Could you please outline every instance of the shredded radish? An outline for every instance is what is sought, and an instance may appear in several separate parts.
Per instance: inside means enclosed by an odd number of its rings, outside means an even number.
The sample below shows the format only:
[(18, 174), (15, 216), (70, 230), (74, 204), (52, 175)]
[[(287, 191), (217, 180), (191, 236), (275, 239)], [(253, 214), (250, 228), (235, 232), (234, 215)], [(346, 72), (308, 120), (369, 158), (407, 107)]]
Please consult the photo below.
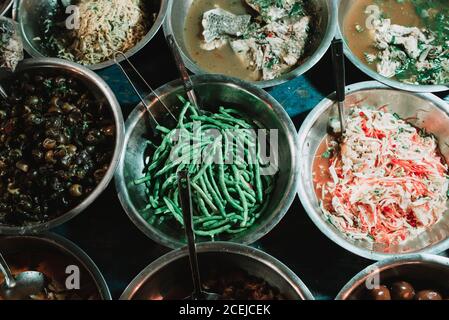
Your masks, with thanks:
[(334, 154), (329, 160), (329, 172), (332, 179), (323, 185), (322, 193), (329, 196), (329, 203), (322, 201), (321, 206), (329, 222), (349, 237), (388, 245), (401, 243), (415, 237), (425, 230), (439, 221), (447, 209), (448, 167), (440, 155), (435, 137), (423, 134), (410, 124), (393, 114), (364, 107), (353, 109), (348, 117), (346, 133), (338, 154)]

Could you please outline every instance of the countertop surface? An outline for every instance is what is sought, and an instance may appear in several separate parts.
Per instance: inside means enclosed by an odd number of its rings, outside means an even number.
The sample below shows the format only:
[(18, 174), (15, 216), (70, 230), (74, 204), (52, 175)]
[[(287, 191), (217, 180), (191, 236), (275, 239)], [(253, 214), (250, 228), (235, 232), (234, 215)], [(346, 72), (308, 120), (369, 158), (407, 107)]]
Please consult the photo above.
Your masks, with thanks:
[[(86, 210), (77, 217), (54, 231), (78, 244), (95, 262), (103, 274), (111, 291), (113, 298), (117, 299), (136, 275), (149, 264), (170, 250), (160, 246), (145, 236), (128, 218), (121, 206), (116, 193), (114, 182), (111, 182), (106, 191)], [(276, 257), (296, 273), (310, 289), (317, 299), (333, 299), (349, 279), (373, 262), (356, 256), (334, 244), (318, 230), (309, 218), (301, 205), (300, 200), (296, 198), (289, 211), (276, 228), (261, 240), (253, 245)], [(268, 90), (285, 108), (293, 120), (298, 130), (307, 114), (324, 97), (333, 91), (333, 82), (332, 69), (329, 53), (305, 75), (279, 86)], [(177, 73), (161, 32), (137, 55), (131, 59), (154, 89), (177, 78)], [(113, 89), (121, 105), (125, 118), (138, 103), (133, 91), (116, 66), (98, 72)], [(347, 61), (347, 84), (371, 80)]]

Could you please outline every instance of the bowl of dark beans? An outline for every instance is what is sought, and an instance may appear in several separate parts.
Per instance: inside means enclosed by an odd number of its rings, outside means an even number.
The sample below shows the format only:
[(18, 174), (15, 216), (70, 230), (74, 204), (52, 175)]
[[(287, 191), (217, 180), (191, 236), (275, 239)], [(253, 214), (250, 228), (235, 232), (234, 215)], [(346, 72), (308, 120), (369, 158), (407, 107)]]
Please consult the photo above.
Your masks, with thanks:
[(57, 59), (30, 59), (21, 63), (15, 73), (0, 81), (7, 94), (0, 105), (0, 233), (9, 234), (43, 231), (59, 225), (76, 216), (95, 200), (106, 187), (112, 178), (123, 147), (124, 126), (120, 107), (113, 93), (103, 80), (87, 69), (76, 64)]

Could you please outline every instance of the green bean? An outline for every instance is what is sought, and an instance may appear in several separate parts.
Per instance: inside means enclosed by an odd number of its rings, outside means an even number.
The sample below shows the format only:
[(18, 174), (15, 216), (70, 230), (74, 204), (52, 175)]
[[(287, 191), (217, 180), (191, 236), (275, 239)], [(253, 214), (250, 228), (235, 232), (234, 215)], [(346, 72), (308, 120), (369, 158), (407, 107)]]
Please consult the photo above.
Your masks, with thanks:
[(219, 211), (222, 216), (226, 216), (225, 208), (222, 202), (218, 197), (218, 196), (210, 183), (207, 177), (207, 173), (200, 178), (200, 182), (203, 186), (204, 185), (203, 189), (206, 189), (210, 194)]
[(195, 230), (195, 233), (200, 236), (211, 237), (222, 233), (231, 228), (231, 225), (225, 225), (225, 226), (218, 228), (214, 230), (205, 231)]
[(149, 176), (146, 176), (142, 178), (135, 180), (134, 179), (134, 184), (136, 185), (140, 185), (146, 182), (148, 182), (152, 179), (151, 176), (147, 175)]
[(157, 130), (165, 134), (168, 134), (172, 131), (162, 126), (159, 125), (156, 127), (156, 131)]
[(255, 175), (256, 195), (256, 199), (257, 199), (259, 203), (263, 203), (263, 193), (261, 177), (260, 172), (259, 158), (260, 160), (259, 153), (259, 148), (257, 148), (257, 154), (255, 164)]
[(182, 214), (181, 213), (177, 211), (176, 206), (172, 203), (170, 199), (166, 197), (163, 198), (163, 199), (167, 207), (173, 215), (178, 222), (181, 223), (182, 226), (183, 224)]
[(195, 183), (191, 182), (191, 186), (201, 197), (208, 206), (215, 212), (219, 211), (218, 210), (217, 207), (213, 204), (212, 199), (210, 199), (206, 193)]
[(226, 187), (223, 161), (223, 159), (220, 151), (219, 154), (219, 166), (218, 164), (219, 170), (219, 186), (220, 186), (225, 198), (230, 205), (239, 211), (243, 211), (243, 207), (240, 206), (230, 195)]

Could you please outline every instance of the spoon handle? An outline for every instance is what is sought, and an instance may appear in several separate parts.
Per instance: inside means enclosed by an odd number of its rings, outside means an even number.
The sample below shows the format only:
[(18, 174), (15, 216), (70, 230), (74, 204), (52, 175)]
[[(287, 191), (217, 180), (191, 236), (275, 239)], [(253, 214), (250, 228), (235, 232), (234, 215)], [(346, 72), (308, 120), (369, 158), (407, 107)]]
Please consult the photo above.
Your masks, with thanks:
[(345, 131), (346, 125), (344, 110), (344, 105), (346, 93), (345, 91), (346, 89), (345, 65), (343, 45), (343, 41), (340, 39), (334, 39), (332, 43), (332, 58), (334, 71), (336, 90), (336, 95), (339, 109), (339, 113), (342, 135)]
[(178, 174), (178, 185), (180, 198), (180, 202), (182, 209), (184, 225), (188, 244), (189, 256), (190, 263), (193, 282), (194, 288), (193, 298), (199, 300), (203, 293), (202, 291), (200, 275), (198, 263), (198, 260), (195, 243), (195, 237), (193, 227), (193, 210), (191, 196), (190, 181), (189, 176), (187, 171), (179, 171)]
[(170, 48), (177, 67), (181, 76), (181, 79), (183, 83), (186, 93), (191, 104), (199, 109), (200, 109), (200, 105), (199, 105), (197, 97), (194, 90), (194, 86), (180, 53), (179, 49), (172, 34), (169, 34), (166, 39)]
[(5, 279), (7, 287), (11, 288), (15, 286), (16, 282), (14, 278), (6, 261), (1, 253), (0, 254), (0, 267), (1, 271), (5, 277)]

